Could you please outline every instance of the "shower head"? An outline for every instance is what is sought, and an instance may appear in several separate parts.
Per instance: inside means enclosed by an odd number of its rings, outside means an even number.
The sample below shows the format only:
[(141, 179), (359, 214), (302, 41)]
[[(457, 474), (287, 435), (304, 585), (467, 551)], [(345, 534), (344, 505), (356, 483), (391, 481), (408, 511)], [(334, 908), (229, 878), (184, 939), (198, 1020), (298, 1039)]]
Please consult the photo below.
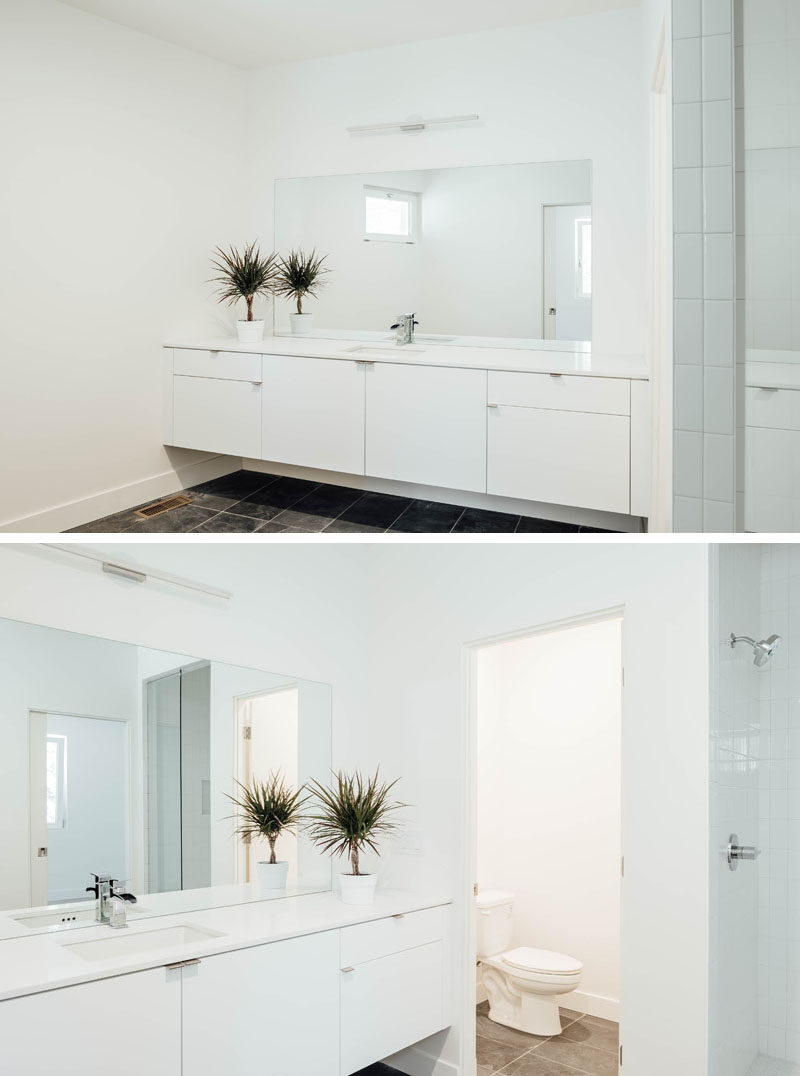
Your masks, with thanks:
[(782, 641), (781, 637), (774, 634), (765, 639), (757, 641), (750, 637), (746, 636), (737, 636), (732, 633), (730, 637), (730, 644), (733, 649), (738, 642), (743, 642), (748, 644), (752, 647), (754, 656), (754, 665), (759, 668), (763, 667), (770, 659)]

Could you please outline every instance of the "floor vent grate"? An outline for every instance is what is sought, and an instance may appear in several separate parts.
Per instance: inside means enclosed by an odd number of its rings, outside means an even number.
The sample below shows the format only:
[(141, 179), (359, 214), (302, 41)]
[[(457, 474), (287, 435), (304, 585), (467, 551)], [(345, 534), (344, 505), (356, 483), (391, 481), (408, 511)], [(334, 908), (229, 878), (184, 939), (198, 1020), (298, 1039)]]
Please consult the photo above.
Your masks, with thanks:
[(176, 495), (154, 503), (136, 511), (137, 516), (148, 519), (186, 505), (192, 503), (192, 498), (184, 495)]

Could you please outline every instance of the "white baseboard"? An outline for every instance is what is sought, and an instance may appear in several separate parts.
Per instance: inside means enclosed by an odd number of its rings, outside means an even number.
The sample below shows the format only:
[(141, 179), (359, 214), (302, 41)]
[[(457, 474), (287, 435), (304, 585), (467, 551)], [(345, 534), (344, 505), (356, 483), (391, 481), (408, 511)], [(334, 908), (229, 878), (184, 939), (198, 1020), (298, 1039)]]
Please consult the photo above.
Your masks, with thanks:
[(586, 993), (578, 990), (562, 997), (561, 1002), (563, 1007), (592, 1016), (613, 1021), (618, 1023), (620, 1019), (620, 1000), (603, 996)]
[(428, 1054), (418, 1047), (410, 1047), (396, 1054), (384, 1059), (385, 1064), (411, 1076), (460, 1076), (459, 1066), (453, 1062), (448, 1062)]
[(638, 533), (643, 526), (639, 517), (546, 504), (518, 499), (375, 478), (245, 458), (243, 465), (244, 469), (335, 484), (363, 490), (459, 505), (611, 530)]
[(181, 488), (201, 483), (240, 469), (241, 459), (229, 456), (213, 456), (202, 460), (75, 501), (53, 507), (42, 512), (0, 523), (0, 532), (29, 533), (58, 533), (170, 494)]

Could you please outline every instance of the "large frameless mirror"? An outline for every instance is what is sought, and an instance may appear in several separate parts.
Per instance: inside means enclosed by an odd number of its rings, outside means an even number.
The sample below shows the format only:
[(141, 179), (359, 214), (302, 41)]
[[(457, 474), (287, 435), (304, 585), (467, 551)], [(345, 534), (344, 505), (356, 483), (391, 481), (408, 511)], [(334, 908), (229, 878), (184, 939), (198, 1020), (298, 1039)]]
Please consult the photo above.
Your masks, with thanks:
[(267, 841), (244, 842), (236, 836), (237, 810), (229, 797), (240, 787), (278, 773), (295, 789), (313, 777), (327, 782), (331, 760), (331, 686), (259, 670), (1, 619), (0, 646), (6, 657), (0, 685), (0, 795), (5, 803), (0, 819), (4, 868), (0, 878), (0, 937), (90, 923), (94, 916), (93, 873), (112, 877), (138, 900), (128, 906), (132, 918), (318, 892), (331, 888), (331, 864), (299, 833), (283, 833), (277, 847), (278, 857), (289, 864), (285, 888), (265, 890), (258, 883), (256, 863), (268, 857)]
[[(416, 312), (419, 323), (417, 339), (431, 343), (573, 350), (590, 348), (592, 319), (592, 164), (590, 160), (404, 171), (278, 180), (275, 189), (275, 244), (281, 254), (297, 249), (326, 256), (327, 273), (317, 295), (306, 302), (302, 310), (313, 315), (313, 335), (332, 338), (368, 335), (393, 339), (390, 329), (399, 313)], [(275, 299), (275, 333), (290, 333), (291, 302)]]

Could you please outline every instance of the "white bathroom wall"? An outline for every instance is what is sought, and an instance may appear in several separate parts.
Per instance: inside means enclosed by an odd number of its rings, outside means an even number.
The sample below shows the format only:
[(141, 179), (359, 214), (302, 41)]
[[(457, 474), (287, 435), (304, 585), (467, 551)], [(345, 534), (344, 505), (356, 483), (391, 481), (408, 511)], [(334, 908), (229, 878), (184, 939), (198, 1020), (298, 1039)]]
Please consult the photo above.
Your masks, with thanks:
[(580, 988), (564, 1002), (569, 1008), (610, 1019), (619, 1019), (620, 977), (621, 739), (622, 649), (621, 620), (613, 619), (508, 641), (477, 652), (477, 878), (480, 889), (501, 889), (515, 893), (513, 946), (529, 946), (566, 953), (580, 960), (584, 967)]
[[(203, 468), (190, 469), (206, 456), (161, 446), (161, 344), (169, 333), (229, 335), (232, 314), (215, 304), (207, 283), (212, 246), (244, 239), (243, 165), (245, 81), (243, 72), (51, 0), (3, 0), (0, 42), (0, 107), (4, 165), (0, 175), (0, 227), (5, 255), (0, 273), (5, 315), (0, 323), (0, 349), (4, 362), (3, 392), (8, 402), (0, 428), (2, 511), (0, 527), (34, 517), (13, 529), (61, 529), (175, 489), (178, 471), (202, 481)], [(94, 504), (37, 518), (38, 513), (110, 492)]]
[[(625, 673), (623, 770), (628, 804), (622, 831), (627, 873), (623, 891), (622, 982), (622, 1037), (627, 1071), (655, 1076), (704, 1072), (707, 1046), (708, 739), (707, 552), (701, 545), (572, 547), (541, 544), (497, 550), (487, 546), (403, 546), (374, 549), (370, 604), (375, 624), (365, 667), (369, 669), (370, 757), (383, 762), (387, 776), (403, 778), (397, 792), (410, 804), (407, 841), (388, 849), (379, 870), (388, 884), (444, 886), (455, 895), (459, 939), (472, 917), (471, 880), (461, 874), (468, 851), (470, 815), (467, 796), (467, 643), (621, 605), (625, 606)], [(474, 973), (466, 960), (459, 968), (453, 993), (457, 1027), (443, 1048), (446, 1060), (458, 1066), (458, 1037), (474, 999)], [(424, 1056), (403, 1057), (407, 1072), (429, 1072)], [(665, 862), (664, 848), (674, 848), (677, 834), (680, 855)]]
[(709, 1076), (747, 1076), (758, 1051), (759, 875), (757, 864), (743, 861), (735, 872), (730, 872), (724, 852), (732, 832), (737, 834), (742, 844), (758, 844), (760, 789), (765, 779), (761, 751), (765, 726), (759, 699), (766, 671), (755, 669), (749, 647), (730, 648), (730, 633), (757, 635), (761, 626), (761, 550), (758, 545), (722, 545), (715, 550), (711, 602), (710, 649), (711, 657), (710, 882), (709, 921), (710, 996), (709, 1015)]
[[(250, 73), (250, 130), (251, 228), (267, 241), (273, 228), (273, 179), (285, 177), (537, 161), (593, 160), (595, 239), (594, 344), (600, 353), (642, 354), (644, 347), (645, 301), (644, 209), (646, 193), (645, 106), (641, 82), (641, 19), (638, 9), (633, 9), (426, 42), (325, 59), (283, 65)], [(433, 130), (414, 135), (350, 136), (346, 126), (398, 120), (414, 114), (436, 117), (473, 112), (481, 115), (478, 126)]]
[[(30, 799), (28, 774), (29, 710), (110, 718), (135, 723), (137, 717), (135, 652), (105, 640), (53, 632), (0, 620), (0, 652), (6, 656), (7, 666), (0, 681), (0, 842), (4, 864), (0, 876), (0, 908), (17, 908), (30, 906), (30, 874), (31, 854), (28, 825)], [(6, 565), (0, 561), (1, 589), (8, 593), (12, 577), (6, 577)], [(11, 618), (16, 614), (3, 608)]]

